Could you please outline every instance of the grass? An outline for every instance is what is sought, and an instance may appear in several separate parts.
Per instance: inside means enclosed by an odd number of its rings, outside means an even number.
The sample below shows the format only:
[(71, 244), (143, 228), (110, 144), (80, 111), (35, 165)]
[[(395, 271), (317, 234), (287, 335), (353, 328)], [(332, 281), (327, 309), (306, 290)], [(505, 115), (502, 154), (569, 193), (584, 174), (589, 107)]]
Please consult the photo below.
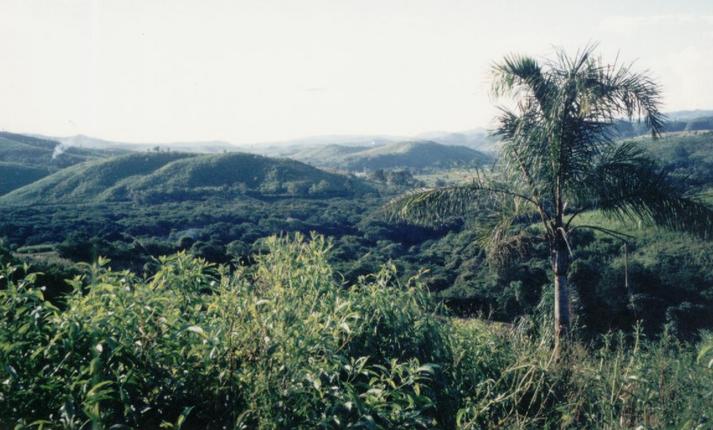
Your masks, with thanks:
[(565, 360), (555, 362), (551, 356), (551, 333), (548, 315), (524, 319), (512, 326), (449, 318), (415, 278), (400, 284), (389, 265), (347, 287), (338, 282), (327, 260), (330, 245), (318, 235), (308, 240), (298, 235), (294, 239), (270, 237), (256, 265), (232, 271), (183, 254), (160, 258), (158, 269), (149, 278), (111, 270), (105, 259), (88, 269), (87, 274), (68, 281), (75, 290), (64, 299), (61, 309), (44, 300), (37, 276), (6, 265), (0, 278), (0, 428), (227, 428), (231, 429), (340, 428), (386, 429), (407, 428), (477, 429), (484, 428), (706, 428), (713, 413), (713, 370), (708, 367), (710, 337), (705, 336), (701, 347), (681, 342), (667, 334), (655, 342), (635, 333), (632, 337), (616, 334), (605, 335), (596, 347), (573, 342)]

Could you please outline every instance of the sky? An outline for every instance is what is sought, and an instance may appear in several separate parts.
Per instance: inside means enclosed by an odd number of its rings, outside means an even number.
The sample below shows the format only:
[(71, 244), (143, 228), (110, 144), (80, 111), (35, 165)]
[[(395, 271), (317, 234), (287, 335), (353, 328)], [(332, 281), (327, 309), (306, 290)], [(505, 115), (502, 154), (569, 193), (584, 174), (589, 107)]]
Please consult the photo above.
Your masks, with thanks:
[(231, 0), (0, 0), (0, 129), (57, 136), (81, 134), (129, 142), (224, 140), (236, 143), (254, 143), (318, 135), (347, 134), (413, 135), (430, 131), (457, 131), (490, 126), (498, 101), (489, 95), (489, 77), (492, 64), (512, 52), (547, 58), (559, 47), (572, 52), (591, 42), (599, 42), (599, 52), (607, 59), (634, 62), (635, 69), (648, 72), (663, 86), (665, 110), (713, 109), (713, 0), (564, 0), (540, 1), (490, 0)]

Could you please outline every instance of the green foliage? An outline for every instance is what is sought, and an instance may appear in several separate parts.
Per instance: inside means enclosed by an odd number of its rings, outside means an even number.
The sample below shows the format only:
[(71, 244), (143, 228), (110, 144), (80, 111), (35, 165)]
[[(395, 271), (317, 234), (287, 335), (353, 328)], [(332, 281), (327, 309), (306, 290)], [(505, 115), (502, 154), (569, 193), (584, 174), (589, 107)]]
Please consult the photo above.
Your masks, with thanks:
[(347, 287), (336, 282), (327, 260), (330, 245), (319, 235), (308, 241), (299, 236), (294, 239), (271, 237), (264, 242), (265, 252), (256, 257), (257, 264), (232, 271), (182, 253), (161, 258), (157, 270), (148, 278), (110, 270), (102, 258), (85, 274), (68, 281), (74, 287), (61, 310), (44, 299), (35, 275), (6, 265), (0, 278), (0, 425), (21, 428), (306, 428), (630, 428), (694, 428), (710, 417), (713, 374), (707, 365), (710, 348), (706, 339), (699, 350), (666, 334), (657, 343), (641, 337), (605, 336), (598, 348), (576, 345), (568, 361), (553, 362), (550, 355), (551, 329), (530, 318), (513, 327), (442, 317), (417, 278), (403, 284), (394, 279), (394, 268), (387, 266)]
[[(196, 205), (190, 202), (145, 206), (118, 204), (75, 206), (10, 207), (0, 209), (0, 237), (5, 236), (9, 246), (24, 244), (15, 255), (43, 274), (38, 278), (52, 301), (67, 287), (62, 280), (84, 270), (72, 261), (94, 262), (99, 255), (110, 257), (112, 268), (152, 274), (156, 269), (155, 258), (182, 250), (214, 262), (254, 264), (251, 254), (261, 248), (260, 238), (283, 232), (317, 232), (333, 237), (333, 248), (329, 258), (336, 272), (335, 277), (353, 283), (359, 276), (375, 272), (384, 262), (392, 260), (398, 269), (397, 276), (403, 282), (420, 271), (426, 270), (421, 279), (436, 299), (444, 301), (453, 312), (463, 316), (486, 315), (498, 321), (511, 322), (520, 316), (532, 313), (550, 286), (547, 243), (530, 238), (519, 243), (512, 256), (499, 267), (488, 264), (477, 225), (454, 223), (437, 230), (401, 223), (391, 223), (369, 216), (384, 200), (372, 197), (356, 199), (293, 199), (270, 202), (248, 199), (228, 203), (212, 202)], [(575, 258), (570, 278), (576, 293), (575, 308), (584, 327), (581, 334), (587, 337), (611, 330), (630, 330), (636, 320), (643, 319), (646, 334), (656, 336), (667, 322), (674, 324), (677, 336), (695, 339), (700, 329), (713, 328), (708, 310), (713, 304), (711, 262), (705, 256), (713, 255), (712, 244), (671, 232), (664, 232), (606, 218), (596, 211), (578, 216), (579, 222), (628, 232), (636, 237), (629, 239), (629, 282), (633, 298), (631, 302), (624, 284), (624, 254), (622, 242), (578, 228), (569, 237)], [(532, 220), (524, 218), (512, 228), (525, 229)]]
[(684, 133), (673, 133), (664, 135), (659, 139), (640, 138), (636, 141), (659, 161), (680, 186), (692, 192), (700, 192), (710, 186), (713, 182), (713, 132), (707, 130), (706, 132)]
[(429, 362), (446, 362), (450, 354), (447, 335), (439, 327), (428, 296), (417, 283), (394, 287), (393, 270), (387, 268), (347, 289), (336, 283), (326, 262), (327, 246), (320, 237), (307, 242), (298, 237), (295, 241), (273, 238), (266, 240), (267, 253), (257, 258), (258, 265), (231, 273), (184, 254), (162, 258), (155, 274), (146, 280), (127, 272), (112, 272), (101, 258), (88, 275), (71, 281), (76, 290), (66, 298), (66, 308), (61, 311), (43, 300), (41, 292), (34, 287), (34, 274), (17, 281), (4, 276), (5, 287), (0, 292), (2, 362), (0, 415), (6, 424), (44, 420), (58, 427), (125, 425), (144, 428), (182, 421), (193, 427), (304, 428), (353, 426), (374, 428), (433, 427), (438, 420), (448, 419), (445, 389), (443, 370)]

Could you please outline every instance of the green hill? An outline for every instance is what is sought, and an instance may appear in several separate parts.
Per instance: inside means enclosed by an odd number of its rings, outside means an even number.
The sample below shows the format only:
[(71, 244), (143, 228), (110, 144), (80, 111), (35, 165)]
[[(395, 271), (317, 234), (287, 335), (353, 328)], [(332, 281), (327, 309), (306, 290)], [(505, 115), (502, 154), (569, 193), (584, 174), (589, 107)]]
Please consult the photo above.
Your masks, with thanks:
[(183, 153), (134, 153), (107, 159), (88, 162), (69, 167), (1, 197), (0, 204), (24, 205), (47, 203), (55, 204), (118, 201), (134, 201), (146, 203), (214, 198), (232, 198), (243, 195), (279, 197), (293, 196), (318, 197), (350, 195), (371, 191), (370, 187), (363, 182), (354, 178), (325, 172), (303, 163), (292, 160), (274, 159), (250, 154), (234, 153), (215, 155), (203, 155)]
[(430, 141), (409, 141), (375, 146), (375, 147), (332, 145), (308, 149), (292, 154), (293, 158), (313, 164), (317, 166), (354, 171), (400, 168), (420, 169), (435, 168), (447, 168), (461, 166), (478, 166), (491, 161), (491, 156), (464, 146), (445, 145)]

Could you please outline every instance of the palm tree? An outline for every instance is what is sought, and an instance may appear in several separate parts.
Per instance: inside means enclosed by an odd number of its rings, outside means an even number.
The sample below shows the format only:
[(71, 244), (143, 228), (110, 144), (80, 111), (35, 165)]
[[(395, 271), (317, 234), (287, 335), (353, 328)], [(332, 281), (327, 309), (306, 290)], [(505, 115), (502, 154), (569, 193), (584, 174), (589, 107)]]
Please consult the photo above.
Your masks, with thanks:
[(635, 73), (630, 66), (604, 63), (591, 46), (571, 56), (559, 50), (554, 60), (541, 62), (528, 56), (510, 56), (493, 66), (493, 91), (496, 96), (509, 96), (514, 100), (513, 109), (501, 108), (494, 133), (503, 143), (498, 162), (486, 178), (482, 175), (467, 185), (430, 189), (406, 195), (389, 203), (386, 208), (392, 216), (418, 223), (437, 223), (456, 215), (489, 213), (495, 215), (489, 232), (486, 250), (491, 258), (501, 256), (516, 248), (524, 237), (523, 222), (540, 226), (537, 232), (548, 242), (554, 281), (555, 354), (559, 355), (560, 345), (570, 326), (571, 315), (567, 277), (573, 256), (569, 238), (576, 229), (591, 229), (623, 239), (626, 235), (597, 225), (587, 225), (572, 222), (584, 211), (597, 210), (623, 219), (634, 219), (673, 229), (707, 235), (713, 234), (713, 210), (679, 191), (636, 144), (616, 141), (615, 125), (620, 119), (643, 120), (655, 138), (663, 129), (664, 117), (659, 109), (661, 97), (658, 85), (645, 74)]

